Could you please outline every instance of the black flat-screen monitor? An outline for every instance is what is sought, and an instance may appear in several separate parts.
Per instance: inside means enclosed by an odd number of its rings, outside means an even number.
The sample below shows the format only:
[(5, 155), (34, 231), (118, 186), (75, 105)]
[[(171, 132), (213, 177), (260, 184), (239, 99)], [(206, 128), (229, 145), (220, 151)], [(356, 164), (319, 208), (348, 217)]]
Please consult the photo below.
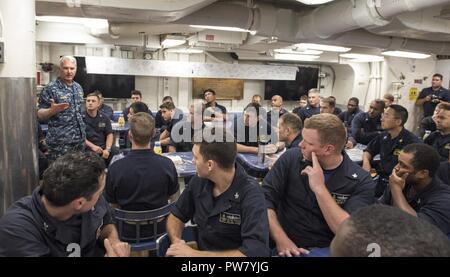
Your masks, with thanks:
[(85, 57), (75, 57), (77, 61), (77, 71), (74, 80), (82, 86), (84, 92), (84, 96), (96, 90), (98, 90), (102, 92), (103, 97), (108, 98), (131, 98), (131, 91), (135, 89), (135, 75), (118, 75), (96, 74), (88, 74), (86, 67)]
[(299, 100), (301, 95), (306, 95), (309, 90), (313, 88), (318, 88), (318, 78), (319, 68), (315, 67), (308, 67), (300, 66), (296, 75), (296, 80), (289, 81), (279, 80), (269, 80), (265, 81), (265, 95), (264, 99), (269, 100), (275, 95), (280, 95), (283, 99), (285, 101)]

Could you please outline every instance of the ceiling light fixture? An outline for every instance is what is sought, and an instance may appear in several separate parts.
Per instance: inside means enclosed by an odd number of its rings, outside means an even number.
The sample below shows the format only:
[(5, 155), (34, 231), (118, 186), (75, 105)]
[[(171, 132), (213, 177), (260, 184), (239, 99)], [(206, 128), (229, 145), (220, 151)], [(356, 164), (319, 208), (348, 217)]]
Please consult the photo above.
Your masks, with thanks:
[(168, 48), (182, 45), (183, 44), (186, 42), (186, 38), (182, 36), (166, 35), (168, 36), (165, 36), (161, 43), (161, 46), (164, 48)]
[(296, 44), (295, 47), (299, 49), (307, 49), (324, 51), (333, 52), (340, 52), (342, 53), (347, 52), (351, 50), (351, 48), (344, 47), (331, 45), (314, 44), (310, 43), (299, 43), (301, 44)]
[(313, 50), (307, 49), (303, 51), (302, 50), (298, 51), (297, 49), (283, 48), (281, 49), (275, 49), (274, 52), (276, 53), (293, 54), (310, 55), (320, 55), (324, 52), (323, 51)]
[(247, 32), (251, 34), (251, 35), (255, 35), (256, 33), (256, 31), (243, 29), (242, 28), (234, 27), (218, 26), (200, 25), (190, 25), (190, 27), (195, 28), (205, 29), (220, 30), (224, 31), (241, 32)]
[(380, 54), (387, 56), (398, 57), (417, 59), (425, 59), (430, 57), (432, 55), (421, 53), (412, 52), (404, 51), (385, 51)]
[(342, 58), (349, 59), (350, 62), (379, 62), (384, 61), (384, 57), (375, 55), (362, 54), (354, 53), (348, 53), (344, 54), (340, 54), (339, 56)]
[(334, 0), (297, 0), (297, 1), (307, 5), (315, 5), (324, 4), (332, 1)]
[(95, 28), (108, 28), (108, 21), (105, 19), (92, 18), (76, 17), (54, 16), (37, 16), (35, 17), (36, 21), (47, 22), (63, 23), (76, 24), (82, 24), (88, 27)]
[(279, 60), (299, 61), (311, 61), (315, 60), (319, 58), (319, 56), (311, 55), (292, 54), (276, 53), (274, 55), (274, 59)]

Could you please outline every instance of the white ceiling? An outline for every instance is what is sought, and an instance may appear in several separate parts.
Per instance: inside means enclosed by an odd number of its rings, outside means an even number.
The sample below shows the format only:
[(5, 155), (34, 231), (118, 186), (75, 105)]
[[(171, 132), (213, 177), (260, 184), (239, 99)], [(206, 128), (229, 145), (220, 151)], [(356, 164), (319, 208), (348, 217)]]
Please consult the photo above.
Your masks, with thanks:
[[(450, 55), (450, 1), (428, 1), (407, 0), (419, 9), (408, 12), (405, 7), (399, 5), (395, 7), (387, 6), (371, 9), (366, 6), (367, 0), (337, 0), (327, 4), (316, 6), (308, 6), (293, 0), (252, 0), (228, 1), (206, 0), (130, 0), (126, 1), (102, 0), (36, 0), (36, 15), (47, 15), (70, 16), (108, 19), (110, 30), (91, 30), (91, 34), (103, 39), (114, 39), (121, 45), (120, 39), (140, 38), (144, 32), (149, 37), (156, 49), (161, 37), (168, 34), (184, 35), (189, 41), (181, 47), (188, 46), (213, 52), (234, 52), (241, 58), (260, 60), (271, 60), (271, 50), (290, 46), (296, 43), (305, 42), (322, 43), (353, 47), (352, 51), (365, 52), (378, 52), (385, 49), (400, 49), (419, 52), (430, 52), (434, 54)], [(237, 27), (253, 30), (256, 34), (208, 30), (190, 27), (193, 24)], [(319, 59), (324, 61), (336, 58), (336, 54), (325, 52)], [(395, 9), (403, 12), (391, 16)], [(380, 0), (382, 5), (388, 1)]]

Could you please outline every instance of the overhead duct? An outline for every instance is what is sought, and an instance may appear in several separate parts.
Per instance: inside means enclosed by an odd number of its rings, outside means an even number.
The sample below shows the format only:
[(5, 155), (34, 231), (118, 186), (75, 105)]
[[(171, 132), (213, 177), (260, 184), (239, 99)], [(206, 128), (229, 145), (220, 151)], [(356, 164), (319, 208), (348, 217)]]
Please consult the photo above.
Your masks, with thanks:
[(403, 13), (394, 18), (388, 25), (376, 28), (371, 28), (370, 31), (376, 34), (393, 36), (397, 36), (435, 41), (450, 41), (450, 20), (440, 17), (444, 9), (441, 7), (433, 7), (414, 12)]
[[(324, 5), (304, 14), (295, 13), (289, 10), (285, 11), (265, 5), (259, 5), (255, 6), (255, 13), (254, 24), (251, 29), (257, 30), (259, 35), (276, 36), (283, 40), (286, 39), (298, 41), (305, 39), (317, 38), (326, 39), (333, 35), (361, 28), (370, 28), (387, 25), (394, 16), (407, 12), (419, 10), (424, 8), (431, 7), (448, 3), (448, 0), (394, 0), (388, 1), (366, 0), (345, 1), (341, 0), (332, 3), (328, 5)], [(329, 19), (334, 19), (331, 25)]]
[[(238, 3), (228, 3), (220, 2), (209, 6), (177, 21), (177, 23), (184, 24), (234, 27), (256, 31), (259, 36), (274, 37), (281, 41), (296, 43), (307, 40), (321, 40), (332, 39), (340, 34), (362, 28), (371, 29), (389, 24), (393, 17), (400, 14), (448, 3), (448, 0), (393, 0), (389, 1), (369, 0), (357, 0), (353, 1), (341, 0), (317, 8), (302, 14), (289, 9), (277, 8), (271, 5), (259, 4), (251, 8)], [(413, 51), (424, 49), (428, 52), (439, 53), (448, 53), (448, 47), (446, 43), (410, 39), (392, 38), (379, 35), (375, 35), (362, 31), (352, 35), (347, 34), (338, 41), (355, 41), (366, 47), (380, 47), (378, 46), (370, 46), (370, 40), (374, 40), (376, 44), (387, 46), (379, 48), (388, 48), (398, 45), (401, 49)], [(329, 18), (334, 19), (331, 25)], [(230, 23), (230, 18), (234, 19)]]
[(312, 40), (308, 42), (326, 43), (358, 47), (376, 48), (390, 50), (402, 50), (407, 51), (431, 53), (443, 55), (450, 55), (450, 43), (444, 42), (437, 42), (413, 39), (377, 35), (364, 30), (356, 30), (337, 35), (327, 40)]
[[(181, 19), (175, 22), (177, 24), (217, 26), (220, 27), (226, 26), (227, 27), (236, 27), (242, 29), (251, 29), (253, 22), (253, 9), (250, 8), (240, 3), (229, 3), (219, 2), (204, 8)], [(266, 18), (269, 20), (271, 18)], [(275, 9), (274, 7), (271, 8)]]
[[(134, 23), (109, 23), (109, 33), (111, 36), (116, 38), (121, 37), (131, 37), (143, 33), (150, 35), (156, 35), (172, 33), (190, 33), (197, 32), (203, 29), (189, 27), (189, 26), (178, 24), (156, 24)], [(101, 33), (96, 36), (102, 35), (109, 34), (107, 33)]]
[(203, 8), (217, 1), (218, 0), (154, 0), (150, 1), (134, 0), (121, 1), (87, 0), (76, 1), (58, 0), (36, 0), (36, 15), (74, 16), (79, 17), (105, 18), (112, 21), (119, 21), (128, 22), (131, 20), (134, 22), (172, 22)]

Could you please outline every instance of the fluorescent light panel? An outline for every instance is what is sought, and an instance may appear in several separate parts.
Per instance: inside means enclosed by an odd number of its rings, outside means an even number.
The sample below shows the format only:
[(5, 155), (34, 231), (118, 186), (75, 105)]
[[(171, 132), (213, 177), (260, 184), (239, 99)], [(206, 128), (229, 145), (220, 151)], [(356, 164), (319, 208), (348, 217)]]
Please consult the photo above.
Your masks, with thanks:
[(344, 54), (340, 54), (340, 57), (343, 58), (349, 59), (352, 62), (377, 62), (384, 61), (384, 58), (381, 56), (364, 54), (352, 53), (348, 53)]
[(168, 48), (182, 45), (183, 44), (186, 42), (186, 38), (181, 36), (172, 36), (168, 35), (170, 36), (166, 36), (161, 43), (161, 46), (165, 48)]
[(311, 61), (315, 60), (319, 58), (319, 56), (311, 55), (292, 54), (276, 53), (275, 52), (274, 57), (277, 60), (281, 60), (300, 61)]
[(284, 48), (282, 49), (275, 49), (274, 52), (276, 53), (293, 54), (310, 55), (321, 55), (323, 52), (324, 51), (312, 50), (307, 49), (303, 51), (297, 51), (296, 49)]
[(257, 34), (256, 33), (256, 31), (253, 31), (239, 28), (235, 27), (217, 26), (199, 25), (190, 25), (190, 27), (195, 28), (207, 29), (218, 30), (226, 31), (239, 32), (247, 32), (253, 35)]
[(36, 16), (35, 18), (37, 21), (48, 22), (64, 23), (75, 24), (82, 24), (89, 27), (96, 28), (108, 28), (108, 22), (106, 19), (90, 18), (71, 17), (57, 16)]
[(381, 53), (386, 56), (399, 57), (407, 58), (420, 59), (425, 59), (430, 57), (432, 55), (421, 53), (410, 52), (404, 51), (386, 51)]
[(327, 3), (332, 1), (334, 0), (297, 0), (297, 1), (307, 5), (317, 5)]
[(299, 49), (307, 49), (324, 51), (333, 52), (340, 52), (342, 53), (347, 52), (351, 50), (351, 48), (341, 47), (342, 46), (326, 45), (319, 44), (305, 43), (301, 43), (294, 46), (298, 48)]

